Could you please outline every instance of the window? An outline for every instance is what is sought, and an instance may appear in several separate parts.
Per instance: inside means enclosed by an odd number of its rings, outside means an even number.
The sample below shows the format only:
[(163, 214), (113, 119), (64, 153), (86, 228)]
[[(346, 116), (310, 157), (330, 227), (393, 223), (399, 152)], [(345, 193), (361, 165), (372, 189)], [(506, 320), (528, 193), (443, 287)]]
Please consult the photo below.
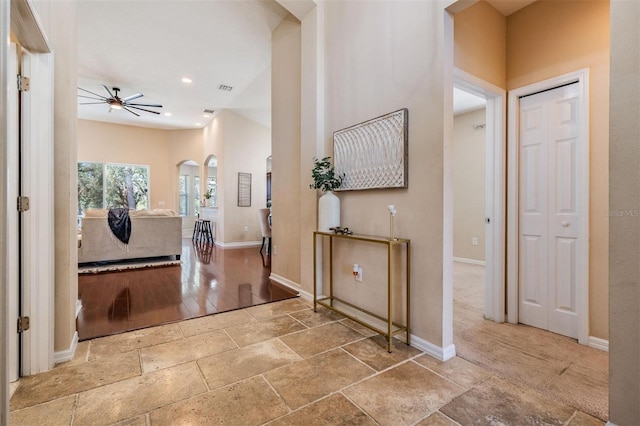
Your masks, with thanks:
[(211, 195), (209, 201), (210, 199), (210, 206), (216, 206), (216, 194), (217, 190), (216, 177), (209, 176), (207, 180), (207, 193)]
[(200, 210), (200, 180), (198, 176), (195, 176), (194, 179), (194, 212), (196, 216), (199, 216)]
[(180, 216), (188, 216), (189, 209), (188, 196), (188, 175), (180, 175), (179, 184), (179, 212)]
[(149, 205), (148, 191), (149, 185), (149, 167), (140, 165), (126, 165), (110, 163), (78, 163), (78, 215), (82, 216), (87, 208), (114, 208), (147, 209)]

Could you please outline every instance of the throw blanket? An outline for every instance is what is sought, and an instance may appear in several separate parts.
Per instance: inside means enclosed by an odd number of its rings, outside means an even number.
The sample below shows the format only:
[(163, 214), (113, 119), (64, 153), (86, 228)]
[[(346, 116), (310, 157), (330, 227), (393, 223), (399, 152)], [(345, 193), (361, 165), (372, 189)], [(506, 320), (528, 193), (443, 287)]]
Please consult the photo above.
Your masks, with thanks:
[(131, 233), (131, 223), (129, 215), (129, 210), (125, 208), (113, 208), (108, 210), (108, 224), (114, 236), (125, 245), (128, 244)]

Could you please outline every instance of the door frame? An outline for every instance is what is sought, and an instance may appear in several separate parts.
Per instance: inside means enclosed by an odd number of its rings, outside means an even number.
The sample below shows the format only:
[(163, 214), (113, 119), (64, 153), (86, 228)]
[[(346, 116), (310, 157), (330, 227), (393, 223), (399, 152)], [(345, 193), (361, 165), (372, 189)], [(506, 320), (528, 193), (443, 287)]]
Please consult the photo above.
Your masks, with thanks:
[(497, 322), (505, 322), (505, 238), (506, 226), (505, 222), (506, 214), (505, 208), (506, 190), (506, 148), (505, 128), (506, 116), (506, 94), (505, 90), (470, 74), (458, 68), (454, 68), (454, 86), (487, 99), (486, 107), (485, 160), (486, 167), (485, 182), (486, 187), (485, 199), (485, 318)]
[(518, 289), (519, 263), (519, 210), (518, 206), (519, 164), (519, 123), (520, 97), (551, 89), (566, 84), (577, 82), (580, 88), (579, 129), (585, 148), (578, 153), (578, 180), (581, 185), (577, 192), (582, 195), (577, 201), (577, 206), (583, 214), (583, 219), (579, 225), (579, 233), (584, 237), (578, 247), (576, 263), (578, 267), (576, 281), (577, 288), (578, 340), (580, 344), (588, 345), (589, 335), (589, 187), (589, 69), (585, 68), (508, 91), (508, 114), (507, 213), (507, 275), (507, 320), (511, 323), (518, 323), (519, 313), (518, 303), (519, 297)]

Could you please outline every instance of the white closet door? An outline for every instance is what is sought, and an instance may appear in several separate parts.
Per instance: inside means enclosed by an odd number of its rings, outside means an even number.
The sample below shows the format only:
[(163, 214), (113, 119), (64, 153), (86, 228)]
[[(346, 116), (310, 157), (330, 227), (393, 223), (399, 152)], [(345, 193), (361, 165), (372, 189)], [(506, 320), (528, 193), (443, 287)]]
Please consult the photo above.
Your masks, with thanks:
[(580, 150), (586, 149), (579, 135), (579, 87), (576, 83), (520, 98), (519, 189), (519, 322), (576, 338), (578, 337), (578, 325), (576, 285), (577, 269), (577, 253), (584, 237), (579, 234), (579, 224), (584, 214), (577, 209), (577, 201), (582, 183), (578, 181)]

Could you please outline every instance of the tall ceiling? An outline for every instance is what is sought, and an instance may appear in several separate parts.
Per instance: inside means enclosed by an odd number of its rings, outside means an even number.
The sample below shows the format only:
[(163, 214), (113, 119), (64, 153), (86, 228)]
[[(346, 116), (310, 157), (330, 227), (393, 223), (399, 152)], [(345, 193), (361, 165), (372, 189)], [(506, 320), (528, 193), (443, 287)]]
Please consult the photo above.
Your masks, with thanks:
[[(230, 109), (270, 128), (271, 33), (287, 15), (287, 11), (273, 0), (167, 0), (163, 1), (137, 0), (118, 1), (110, 0), (79, 0), (77, 12), (78, 24), (78, 86), (100, 95), (108, 96), (102, 85), (119, 88), (121, 99), (141, 92), (144, 96), (132, 102), (144, 104), (162, 104), (163, 108), (147, 108), (162, 111), (159, 115), (141, 112), (139, 118), (124, 110), (111, 110), (107, 104), (78, 105), (78, 118), (165, 129), (182, 129), (203, 127), (213, 118), (204, 116), (204, 109)], [(233, 87), (231, 91), (219, 90), (220, 85)], [(183, 78), (191, 79), (191, 83), (182, 82)], [(77, 98), (81, 101), (92, 102), (88, 99)], [(87, 94), (79, 90), (78, 94)]]
[[(124, 110), (111, 110), (107, 104), (78, 105), (78, 118), (139, 126), (169, 129), (184, 129), (205, 127), (215, 115), (203, 113), (205, 109), (211, 110), (230, 109), (270, 128), (271, 34), (288, 12), (274, 0), (78, 0), (78, 86), (96, 94), (109, 97), (103, 85), (110, 89), (119, 88), (121, 99), (141, 92), (144, 96), (133, 101), (142, 104), (162, 104), (164, 108), (147, 108), (161, 112), (157, 115), (137, 110), (138, 117)], [(486, 0), (506, 17), (536, 0)], [(232, 87), (231, 91), (219, 90), (221, 85)], [(89, 99), (78, 98), (80, 102), (93, 102)], [(190, 79), (191, 83), (181, 82), (184, 77)], [(80, 90), (78, 94), (94, 96)]]

